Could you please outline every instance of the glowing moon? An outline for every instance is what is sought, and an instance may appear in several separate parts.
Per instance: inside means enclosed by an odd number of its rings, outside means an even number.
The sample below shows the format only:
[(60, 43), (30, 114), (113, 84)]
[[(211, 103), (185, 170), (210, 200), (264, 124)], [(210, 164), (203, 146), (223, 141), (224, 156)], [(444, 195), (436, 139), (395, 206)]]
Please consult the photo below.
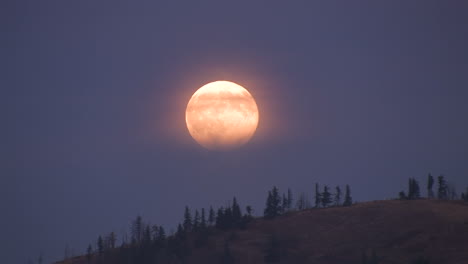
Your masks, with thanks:
[(201, 145), (206, 148), (213, 150), (228, 150), (241, 146), (250, 140), (257, 128), (259, 115), (257, 106), (255, 100), (247, 90), (241, 86), (232, 82), (226, 81), (216, 81), (207, 84), (198, 89), (192, 96), (186, 108), (186, 121), (187, 127), (192, 137)]

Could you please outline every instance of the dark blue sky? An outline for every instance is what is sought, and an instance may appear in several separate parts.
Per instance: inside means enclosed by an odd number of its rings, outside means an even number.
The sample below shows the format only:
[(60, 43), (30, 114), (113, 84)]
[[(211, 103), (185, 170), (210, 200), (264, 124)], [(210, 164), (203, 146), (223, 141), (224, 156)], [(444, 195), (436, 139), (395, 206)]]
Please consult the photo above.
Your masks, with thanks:
[[(3, 263), (25, 263), (28, 257), (34, 258), (42, 251), (49, 262), (61, 258), (66, 244), (79, 254), (100, 234), (116, 231), (120, 236), (137, 214), (171, 230), (180, 219), (185, 205), (195, 208), (224, 205), (235, 194), (243, 205), (252, 204), (257, 214), (262, 212), (267, 189), (274, 185), (312, 194), (313, 184), (351, 184), (355, 201), (392, 198), (405, 187), (408, 177), (425, 178), (428, 172), (446, 175), (459, 192), (468, 184), (468, 5), (466, 1), (268, 1), (184, 1), (58, 1), (3, 1), (0, 5), (1, 47), (1, 91), (2, 107), (0, 196), (1, 258)], [(184, 122), (185, 106), (193, 92), (204, 84), (216, 80), (230, 80), (245, 86), (256, 99), (260, 113), (259, 128), (250, 143), (236, 151), (221, 153), (204, 150), (191, 139)]]

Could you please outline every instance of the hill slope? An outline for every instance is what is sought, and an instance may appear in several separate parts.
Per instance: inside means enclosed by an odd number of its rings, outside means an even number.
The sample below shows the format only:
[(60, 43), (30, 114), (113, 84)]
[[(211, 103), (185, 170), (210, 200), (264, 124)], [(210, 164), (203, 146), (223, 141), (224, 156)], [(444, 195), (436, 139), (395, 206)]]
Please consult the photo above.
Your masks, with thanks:
[[(296, 212), (291, 212), (271, 220), (257, 219), (248, 224), (247, 228), (243, 230), (237, 229), (225, 231), (216, 230), (210, 236), (207, 244), (199, 248), (191, 247), (191, 253), (184, 263), (223, 263), (223, 255), (231, 255), (235, 263), (265, 263), (265, 255), (272, 251), (280, 263), (313, 263), (328, 264), (361, 263), (363, 251), (368, 255), (374, 249), (382, 264), (406, 264), (420, 255), (430, 259), (431, 264), (445, 263), (454, 264), (468, 264), (468, 203), (459, 201), (420, 200), (410, 201), (391, 200), (360, 203), (352, 206), (320, 209), (312, 209)], [(176, 260), (161, 259), (159, 263), (180, 263)], [(74, 259), (74, 263), (87, 263), (84, 257)]]

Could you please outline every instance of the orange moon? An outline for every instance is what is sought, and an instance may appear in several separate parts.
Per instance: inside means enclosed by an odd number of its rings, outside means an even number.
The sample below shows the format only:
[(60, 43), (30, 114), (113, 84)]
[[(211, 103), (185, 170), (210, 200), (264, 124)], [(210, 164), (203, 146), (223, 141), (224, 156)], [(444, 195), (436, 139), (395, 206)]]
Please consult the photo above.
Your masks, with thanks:
[(216, 81), (207, 84), (198, 89), (192, 96), (186, 108), (186, 123), (189, 131), (194, 140), (204, 147), (211, 150), (229, 150), (234, 149), (243, 145), (249, 141), (255, 132), (258, 124), (259, 115), (257, 105), (251, 94), (243, 87), (235, 83), (227, 81)]

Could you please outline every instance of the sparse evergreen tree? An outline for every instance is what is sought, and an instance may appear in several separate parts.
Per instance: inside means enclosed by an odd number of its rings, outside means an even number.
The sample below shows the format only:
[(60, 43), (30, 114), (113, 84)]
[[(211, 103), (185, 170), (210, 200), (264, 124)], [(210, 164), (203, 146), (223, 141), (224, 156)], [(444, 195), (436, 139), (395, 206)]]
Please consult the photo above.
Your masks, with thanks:
[(101, 236), (99, 236), (97, 242), (98, 251), (99, 255), (102, 255), (104, 251), (104, 242)]
[(226, 228), (226, 220), (225, 211), (223, 207), (219, 207), (221, 208), (218, 208), (217, 213), (215, 226), (218, 228), (222, 229)]
[(293, 198), (292, 191), (288, 188), (287, 198), (288, 202), (287, 205), (288, 203), (288, 210), (291, 210), (293, 205)]
[(205, 209), (203, 207), (201, 210), (201, 218), (200, 227), (201, 229), (205, 229), (207, 226), (205, 213)]
[(185, 207), (184, 216), (184, 220), (183, 225), (184, 231), (188, 232), (192, 230), (193, 224), (190, 210), (188, 206)]
[(411, 200), (418, 199), (420, 198), (420, 194), (419, 183), (413, 178), (409, 178), (408, 187), (408, 199)]
[(232, 209), (231, 207), (227, 207), (224, 211), (224, 222), (225, 228), (229, 228), (232, 227), (233, 223), (233, 218)]
[(91, 244), (89, 244), (87, 248), (87, 252), (86, 256), (88, 264), (91, 263), (92, 257), (93, 252)]
[(331, 202), (331, 193), (329, 192), (329, 188), (326, 184), (324, 187), (324, 190), (322, 194), (322, 198), (321, 202), (323, 207), (328, 207), (328, 206)]
[(428, 198), (434, 198), (433, 188), (434, 180), (433, 176), (429, 173), (428, 175), (427, 184), (427, 194)]
[(64, 251), (64, 259), (66, 260), (71, 257), (70, 254), (70, 250), (68, 244), (66, 244)]
[(335, 206), (340, 206), (341, 204), (341, 188), (338, 186), (336, 186), (335, 191), (334, 202)]
[(143, 232), (143, 223), (142, 218), (141, 216), (137, 216), (137, 217), (132, 224), (132, 230), (131, 228), (132, 236), (132, 241), (138, 243), (140, 243), (142, 238)]
[(116, 234), (113, 232), (111, 232), (108, 237), (107, 239), (108, 247), (112, 249), (114, 249), (115, 248), (115, 244), (117, 239), (116, 238)]
[(198, 210), (195, 210), (195, 213), (193, 223), (193, 230), (196, 231), (199, 229), (200, 221), (200, 216)]
[(447, 184), (447, 198), (451, 200), (455, 200), (458, 199), (458, 194), (457, 194), (455, 186), (450, 184)]
[(157, 225), (153, 225), (151, 228), (152, 237), (152, 241), (155, 242), (158, 240), (159, 231), (159, 227)]
[(266, 207), (264, 211), (264, 217), (267, 218), (273, 218), (280, 214), (280, 203), (281, 201), (277, 187), (273, 187), (272, 191), (269, 191), (266, 204)]
[(211, 207), (213, 206), (210, 206), (208, 220), (210, 226), (214, 225), (216, 219), (215, 218), (215, 212), (213, 208)]
[(407, 200), (408, 199), (404, 191), (400, 191), (399, 194), (399, 199), (402, 200)]
[(353, 202), (352, 199), (351, 195), (351, 191), (349, 185), (346, 185), (345, 194), (345, 196), (343, 206), (351, 206)]
[(159, 226), (158, 241), (163, 242), (166, 240), (166, 236), (164, 228), (161, 226)]
[(179, 223), (177, 227), (177, 230), (175, 234), (175, 238), (179, 240), (184, 240), (186, 237), (186, 231), (182, 224)]
[(283, 213), (287, 211), (288, 209), (288, 201), (286, 196), (283, 192), (282, 199), (282, 205), (281, 203), (280, 209), (281, 213)]
[(306, 209), (310, 207), (309, 201), (307, 195), (305, 193), (301, 193), (298, 198), (296, 203), (296, 207), (298, 210), (302, 210)]
[(421, 195), (420, 194), (420, 189), (419, 184), (417, 180), (413, 178), (413, 199), (420, 199)]
[(468, 201), (468, 187), (467, 187), (465, 192), (461, 194), (461, 200)]
[(149, 245), (151, 242), (151, 230), (150, 225), (145, 225), (143, 233), (143, 237), (142, 240), (144, 244), (145, 245)]
[(232, 207), (232, 220), (233, 224), (238, 224), (240, 221), (242, 217), (242, 213), (239, 205), (237, 201), (236, 197), (233, 198)]
[(315, 208), (316, 208), (320, 207), (321, 201), (322, 197), (321, 199), (321, 194), (319, 190), (319, 185), (317, 182), (315, 185)]
[(438, 176), (438, 199), (447, 199), (448, 197), (447, 188), (447, 184), (445, 180), (443, 175), (439, 175), (441, 176)]
[(248, 216), (250, 218), (252, 218), (252, 211), (253, 211), (251, 206), (246, 206), (247, 217)]

